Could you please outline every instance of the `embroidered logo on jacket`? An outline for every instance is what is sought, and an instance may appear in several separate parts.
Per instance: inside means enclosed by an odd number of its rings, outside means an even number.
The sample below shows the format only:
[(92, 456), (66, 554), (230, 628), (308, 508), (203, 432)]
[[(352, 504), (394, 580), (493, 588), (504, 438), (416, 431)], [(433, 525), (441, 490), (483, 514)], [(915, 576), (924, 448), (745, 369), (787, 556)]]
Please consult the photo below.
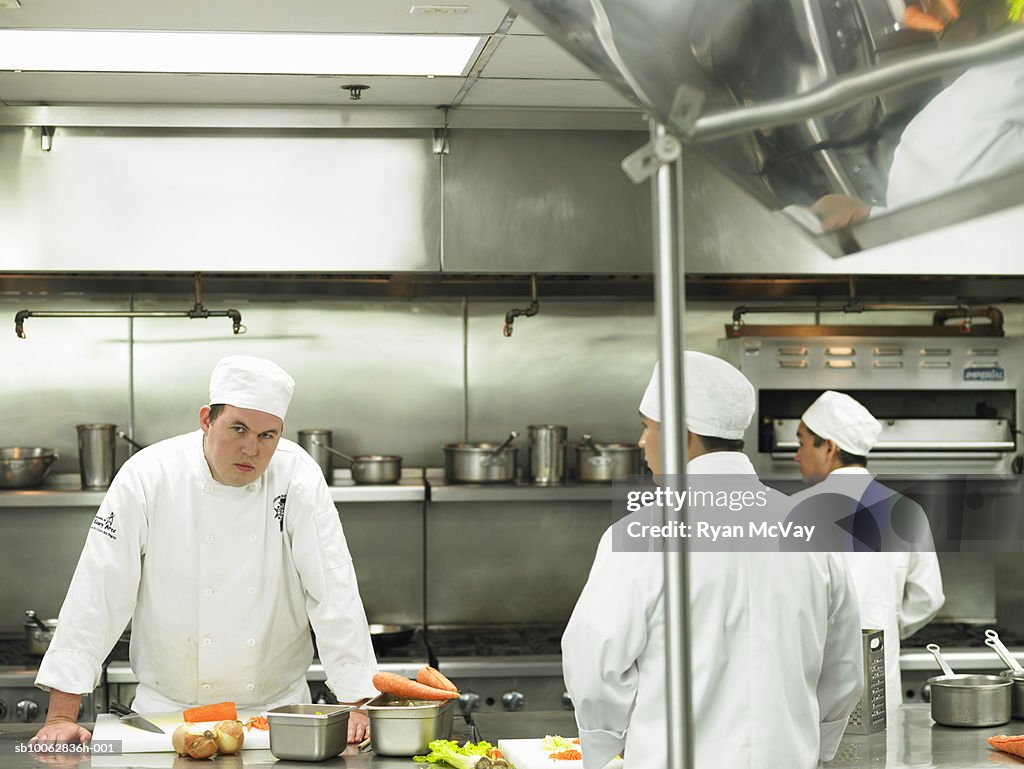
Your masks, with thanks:
[(283, 521), (287, 496), (285, 493), (274, 498), (273, 502), (274, 510), (274, 517), (279, 523), (279, 528), (283, 533)]
[(100, 512), (94, 518), (91, 525), (91, 529), (113, 540), (117, 540), (117, 530), (114, 524), (115, 514), (112, 510), (105, 518)]

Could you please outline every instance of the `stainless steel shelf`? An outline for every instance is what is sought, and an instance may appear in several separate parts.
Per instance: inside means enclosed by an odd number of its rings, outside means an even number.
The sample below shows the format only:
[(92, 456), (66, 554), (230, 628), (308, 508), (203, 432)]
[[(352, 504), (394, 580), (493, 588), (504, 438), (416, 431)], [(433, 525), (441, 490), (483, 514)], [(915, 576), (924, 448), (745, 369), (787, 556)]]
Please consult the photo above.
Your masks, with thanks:
[[(42, 485), (30, 489), (0, 490), (0, 508), (97, 508), (105, 495), (104, 491), (82, 490), (78, 474), (51, 475)], [(330, 488), (331, 498), (335, 503), (421, 501), (426, 500), (426, 486), (421, 468), (404, 468), (402, 477), (398, 484), (382, 485), (358, 485), (353, 482), (349, 471), (336, 471), (334, 483)]]
[(564, 484), (548, 486), (538, 486), (518, 481), (510, 483), (480, 484), (449, 483), (445, 478), (443, 468), (427, 468), (426, 481), (429, 488), (429, 497), (432, 502), (535, 502), (548, 501), (565, 502), (588, 501), (612, 501), (612, 483), (582, 483), (568, 482)]

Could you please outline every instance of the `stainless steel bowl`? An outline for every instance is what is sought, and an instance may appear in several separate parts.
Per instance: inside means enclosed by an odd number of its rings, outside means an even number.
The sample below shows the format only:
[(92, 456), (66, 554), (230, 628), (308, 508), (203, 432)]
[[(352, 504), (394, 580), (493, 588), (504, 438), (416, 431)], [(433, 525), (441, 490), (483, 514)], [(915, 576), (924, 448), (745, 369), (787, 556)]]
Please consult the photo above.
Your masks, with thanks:
[(43, 480), (59, 457), (58, 453), (54, 449), (31, 447), (8, 447), (0, 449), (0, 488), (25, 488), (37, 485)]

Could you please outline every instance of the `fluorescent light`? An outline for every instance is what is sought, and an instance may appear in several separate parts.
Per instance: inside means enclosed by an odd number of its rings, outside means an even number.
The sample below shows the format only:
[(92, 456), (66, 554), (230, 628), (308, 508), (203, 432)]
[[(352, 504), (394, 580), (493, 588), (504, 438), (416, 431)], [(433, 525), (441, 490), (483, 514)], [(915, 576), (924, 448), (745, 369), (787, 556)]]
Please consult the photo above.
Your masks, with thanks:
[(480, 39), (474, 36), (430, 35), (378, 35), (129, 31), (0, 29), (0, 70), (78, 72), (247, 73), (257, 74), (462, 76)]

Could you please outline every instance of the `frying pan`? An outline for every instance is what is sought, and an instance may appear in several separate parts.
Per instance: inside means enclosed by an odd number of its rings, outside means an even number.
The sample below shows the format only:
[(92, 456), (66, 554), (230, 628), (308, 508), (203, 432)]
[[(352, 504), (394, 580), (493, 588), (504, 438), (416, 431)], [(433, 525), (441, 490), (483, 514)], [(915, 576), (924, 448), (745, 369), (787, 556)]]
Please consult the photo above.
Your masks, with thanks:
[(370, 624), (369, 628), (372, 644), (376, 652), (386, 651), (392, 647), (408, 642), (415, 632), (416, 627), (411, 625), (389, 624)]

